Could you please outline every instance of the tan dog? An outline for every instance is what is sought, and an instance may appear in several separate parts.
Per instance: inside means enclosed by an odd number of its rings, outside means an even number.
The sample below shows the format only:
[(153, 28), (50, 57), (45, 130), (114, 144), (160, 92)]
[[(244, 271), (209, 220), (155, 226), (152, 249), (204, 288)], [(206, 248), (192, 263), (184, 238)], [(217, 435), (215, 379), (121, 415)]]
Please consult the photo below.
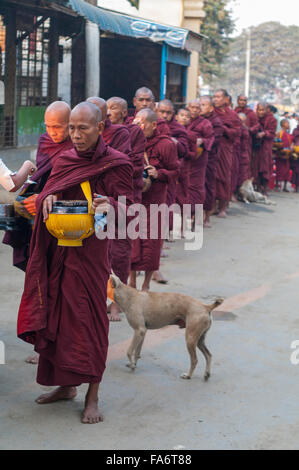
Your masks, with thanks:
[(253, 203), (260, 203), (268, 205), (276, 205), (276, 203), (272, 201), (266, 196), (254, 190), (253, 183), (254, 178), (250, 178), (250, 179), (245, 180), (242, 185), (239, 189), (239, 194), (242, 202), (245, 202), (246, 204)]
[(158, 329), (169, 325), (173, 325), (177, 324), (186, 326), (186, 343), (190, 358), (191, 363), (189, 372), (180, 376), (184, 379), (191, 379), (193, 373), (198, 361), (196, 351), (196, 346), (202, 352), (206, 360), (205, 381), (210, 377), (210, 369), (212, 356), (205, 344), (205, 336), (211, 325), (211, 311), (222, 303), (223, 299), (217, 299), (213, 305), (205, 305), (198, 300), (186, 295), (175, 293), (165, 293), (147, 292), (139, 291), (124, 284), (120, 280), (117, 276), (111, 274), (111, 280), (114, 291), (114, 300), (125, 314), (130, 325), (134, 330), (134, 335), (127, 353), (130, 363), (127, 365), (133, 370), (136, 368), (147, 329)]

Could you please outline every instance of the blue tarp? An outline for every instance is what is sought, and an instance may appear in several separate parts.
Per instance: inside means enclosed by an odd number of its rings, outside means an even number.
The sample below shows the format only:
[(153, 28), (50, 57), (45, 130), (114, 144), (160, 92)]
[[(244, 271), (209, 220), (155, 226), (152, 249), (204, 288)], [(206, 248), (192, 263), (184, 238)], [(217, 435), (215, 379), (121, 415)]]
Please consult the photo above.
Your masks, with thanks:
[(101, 30), (106, 31), (125, 36), (136, 38), (143, 38), (148, 39), (154, 42), (164, 42), (173, 47), (184, 49), (189, 31), (185, 29), (161, 24), (141, 18), (133, 17), (123, 14), (111, 11), (89, 4), (82, 0), (68, 0), (68, 5), (80, 15), (97, 24)]

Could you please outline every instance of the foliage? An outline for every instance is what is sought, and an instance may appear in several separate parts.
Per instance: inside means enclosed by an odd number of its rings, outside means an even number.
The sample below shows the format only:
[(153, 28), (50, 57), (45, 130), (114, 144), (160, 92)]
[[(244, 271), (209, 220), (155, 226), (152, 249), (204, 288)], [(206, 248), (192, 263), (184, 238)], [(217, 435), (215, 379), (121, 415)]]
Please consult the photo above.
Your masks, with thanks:
[(139, 5), (139, 0), (128, 0), (130, 4), (138, 9)]
[[(296, 103), (294, 102), (299, 99), (297, 87), (299, 91), (299, 63), (297, 53), (299, 46), (299, 26), (284, 26), (277, 22), (267, 22), (255, 27), (251, 27), (251, 41), (250, 96), (251, 100), (267, 100), (282, 104)], [(243, 30), (243, 33), (235, 39), (231, 45), (227, 59), (223, 62), (223, 72), (222, 76), (218, 81), (217, 85), (226, 88), (232, 92), (235, 96), (244, 92), (246, 53), (247, 32)]]
[(234, 30), (234, 23), (231, 15), (231, 11), (227, 9), (228, 0), (205, 0), (204, 9), (206, 16), (201, 27), (201, 33), (208, 38), (203, 40), (203, 47), (200, 56), (200, 71), (203, 78), (206, 83), (212, 84), (215, 78), (221, 75), (221, 65), (227, 54), (231, 40), (230, 36)]

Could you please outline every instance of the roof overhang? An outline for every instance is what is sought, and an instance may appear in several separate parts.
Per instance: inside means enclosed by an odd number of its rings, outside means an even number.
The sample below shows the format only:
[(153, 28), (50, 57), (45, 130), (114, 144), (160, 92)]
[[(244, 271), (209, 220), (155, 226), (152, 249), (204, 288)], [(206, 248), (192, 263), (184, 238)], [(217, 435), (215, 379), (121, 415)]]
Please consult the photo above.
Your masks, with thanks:
[(140, 38), (147, 39), (156, 43), (165, 43), (170, 46), (190, 51), (194, 50), (200, 52), (203, 36), (187, 29), (181, 28), (152, 21), (138, 17), (131, 16), (99, 7), (94, 6), (82, 0), (67, 0), (66, 4), (74, 11), (88, 20), (98, 25), (99, 29), (103, 31), (137, 39)]

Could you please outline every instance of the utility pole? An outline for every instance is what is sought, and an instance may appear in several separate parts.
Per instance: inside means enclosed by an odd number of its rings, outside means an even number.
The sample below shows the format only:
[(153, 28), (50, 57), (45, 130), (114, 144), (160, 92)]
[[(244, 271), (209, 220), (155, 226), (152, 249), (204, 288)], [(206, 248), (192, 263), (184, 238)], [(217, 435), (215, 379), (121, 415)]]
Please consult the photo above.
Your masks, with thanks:
[(247, 35), (246, 57), (246, 62), (245, 81), (245, 94), (248, 98), (249, 97), (250, 85), (250, 70), (251, 50), (251, 28), (248, 28)]

